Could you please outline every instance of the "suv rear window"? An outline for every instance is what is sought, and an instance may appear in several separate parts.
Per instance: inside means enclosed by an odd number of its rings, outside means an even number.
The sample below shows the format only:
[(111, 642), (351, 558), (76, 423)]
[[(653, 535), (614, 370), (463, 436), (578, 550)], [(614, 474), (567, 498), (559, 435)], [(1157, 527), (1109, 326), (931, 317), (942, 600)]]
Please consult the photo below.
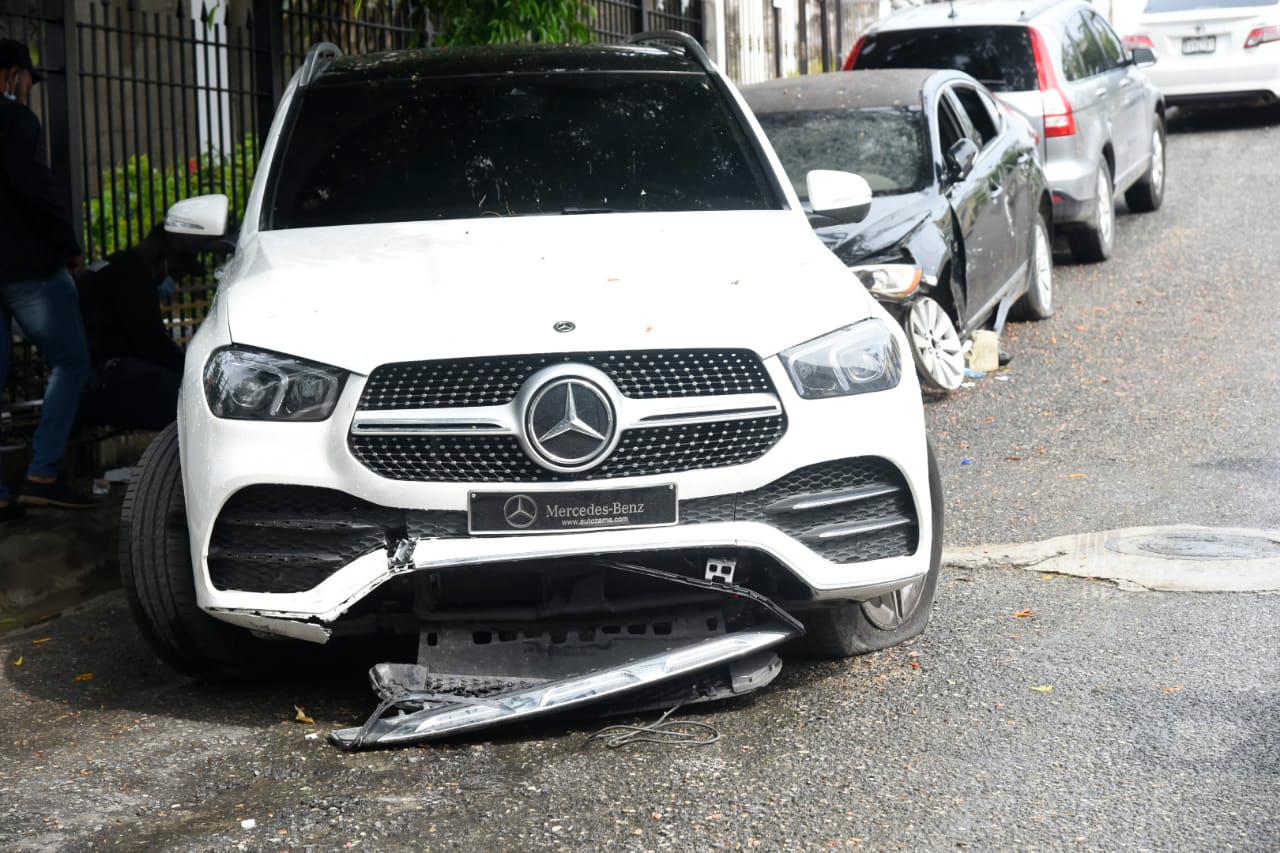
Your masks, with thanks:
[(302, 94), (273, 176), (273, 194), (264, 228), (280, 229), (384, 222), (571, 213), (775, 209), (780, 206), (741, 127), (702, 74), (670, 73), (654, 74), (556, 73), (548, 74), (444, 77), (317, 84)]
[(942, 68), (960, 70), (976, 78), (995, 91), (1024, 91), (1038, 88), (1037, 73), (1030, 37), (1025, 26), (962, 26), (932, 29), (894, 30), (868, 34), (854, 66), (857, 70), (896, 68)]

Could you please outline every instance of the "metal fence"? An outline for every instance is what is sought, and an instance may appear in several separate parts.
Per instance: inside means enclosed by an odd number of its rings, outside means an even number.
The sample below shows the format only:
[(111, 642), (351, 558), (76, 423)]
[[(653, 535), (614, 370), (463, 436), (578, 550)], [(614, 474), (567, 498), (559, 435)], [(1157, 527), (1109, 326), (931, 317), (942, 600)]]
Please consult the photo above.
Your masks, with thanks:
[[(49, 159), (70, 209), (81, 224), (87, 262), (141, 241), (175, 200), (215, 191), (230, 196), (233, 216), (243, 209), (251, 186), (262, 142), (288, 79), (313, 43), (331, 41), (350, 54), (407, 47), (413, 35), (404, 17), (389, 3), (366, 3), (357, 17), (353, 0), (258, 0), (242, 3), (196, 0), (0, 0), (0, 35), (28, 43), (47, 81), (36, 89), (35, 109), (45, 129)], [(590, 0), (594, 13), (587, 24), (598, 41), (617, 41), (643, 29), (679, 29), (703, 39), (702, 0)], [(43, 395), (44, 367), (26, 343), (15, 337), (8, 382), (0, 401), (0, 411), (19, 409)], [(187, 340), (207, 310), (211, 285), (197, 281), (186, 286), (167, 303), (165, 312), (176, 340)]]
[(740, 84), (754, 83), (773, 78), (838, 70), (856, 40), (880, 16), (881, 0), (727, 0), (725, 7), (726, 55), (725, 72)]

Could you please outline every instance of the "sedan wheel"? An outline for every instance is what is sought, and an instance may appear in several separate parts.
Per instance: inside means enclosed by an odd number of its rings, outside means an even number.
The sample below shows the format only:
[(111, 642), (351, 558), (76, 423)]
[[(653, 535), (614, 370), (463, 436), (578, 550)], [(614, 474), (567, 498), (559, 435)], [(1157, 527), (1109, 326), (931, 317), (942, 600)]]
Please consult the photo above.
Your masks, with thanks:
[(924, 384), (934, 390), (952, 391), (959, 387), (963, 379), (964, 363), (963, 349), (955, 325), (945, 309), (936, 301), (928, 297), (920, 297), (911, 306), (906, 326), (913, 357)]

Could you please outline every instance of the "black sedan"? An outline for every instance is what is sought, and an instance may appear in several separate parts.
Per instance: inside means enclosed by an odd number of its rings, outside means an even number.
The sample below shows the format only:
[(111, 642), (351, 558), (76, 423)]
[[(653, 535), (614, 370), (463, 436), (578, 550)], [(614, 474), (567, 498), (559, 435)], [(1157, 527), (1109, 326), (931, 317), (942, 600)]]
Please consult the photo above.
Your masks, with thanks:
[(1000, 104), (979, 82), (959, 71), (907, 70), (835, 73), (772, 81), (742, 89), (807, 209), (805, 178), (810, 169), (833, 168), (858, 173), (868, 182), (875, 196), (868, 216), (857, 224), (843, 224), (811, 213), (810, 220), (822, 239), (905, 327), (923, 384), (938, 391), (957, 389), (964, 376), (964, 339), (986, 324), (1001, 330), (1009, 310), (1022, 319), (1041, 319), (1052, 315), (1052, 201), (1037, 155), (1034, 133), (1023, 119)]

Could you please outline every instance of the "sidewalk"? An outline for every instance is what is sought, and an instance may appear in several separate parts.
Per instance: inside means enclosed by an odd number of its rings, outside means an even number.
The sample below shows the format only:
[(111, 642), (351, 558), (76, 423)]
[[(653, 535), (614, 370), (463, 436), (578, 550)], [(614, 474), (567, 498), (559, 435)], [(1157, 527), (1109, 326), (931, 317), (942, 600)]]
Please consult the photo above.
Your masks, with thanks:
[(116, 484), (98, 506), (90, 510), (73, 511), (42, 508), (30, 510), (25, 519), (0, 526), (0, 634), (52, 618), (66, 608), (119, 585), (117, 549), (120, 511), (125, 491), (124, 484)]

